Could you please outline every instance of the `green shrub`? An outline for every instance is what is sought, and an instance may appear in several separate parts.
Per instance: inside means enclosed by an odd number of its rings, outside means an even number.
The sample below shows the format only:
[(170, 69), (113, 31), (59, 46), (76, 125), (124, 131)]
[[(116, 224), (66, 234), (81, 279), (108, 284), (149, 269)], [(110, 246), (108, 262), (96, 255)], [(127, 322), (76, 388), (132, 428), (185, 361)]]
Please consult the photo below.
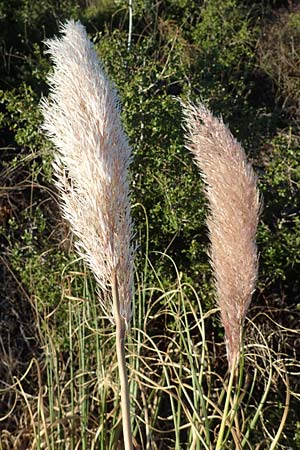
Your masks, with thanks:
[[(300, 174), (299, 170), (300, 160), (300, 146), (299, 137), (288, 132), (282, 132), (266, 145), (262, 160), (263, 164), (261, 176), (261, 188), (264, 198), (264, 204), (263, 219), (258, 238), (261, 251), (261, 285), (273, 284), (280, 281), (281, 288), (287, 287), (291, 291), (296, 292), (299, 286), (297, 274), (300, 267), (299, 247), (300, 243), (300, 222), (299, 218), (300, 202)], [(296, 299), (291, 297), (288, 302), (295, 302)]]
[(299, 53), (300, 45), (300, 13), (299, 8), (290, 11), (283, 9), (276, 14), (273, 14), (272, 19), (268, 21), (262, 30), (258, 45), (258, 61), (260, 70), (269, 76), (273, 83), (277, 101), (288, 113), (295, 117), (299, 112), (300, 69), (300, 57)]

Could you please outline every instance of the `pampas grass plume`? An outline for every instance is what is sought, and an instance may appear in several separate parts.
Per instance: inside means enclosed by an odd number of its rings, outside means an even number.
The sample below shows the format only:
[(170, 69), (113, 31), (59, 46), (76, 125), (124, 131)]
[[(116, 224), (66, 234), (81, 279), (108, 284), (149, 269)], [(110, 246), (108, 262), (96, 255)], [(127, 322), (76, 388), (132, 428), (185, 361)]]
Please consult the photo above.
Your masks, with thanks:
[(132, 223), (130, 212), (129, 188), (127, 178), (127, 173), (131, 158), (131, 151), (121, 124), (119, 103), (115, 89), (106, 76), (83, 26), (73, 21), (68, 21), (61, 29), (62, 37), (47, 41), (48, 51), (54, 64), (54, 72), (49, 76), (50, 92), (49, 98), (42, 101), (42, 111), (45, 119), (43, 128), (55, 145), (54, 173), (61, 198), (61, 206), (65, 217), (70, 223), (73, 231), (77, 237), (77, 249), (88, 263), (95, 276), (99, 286), (99, 296), (104, 311), (111, 320), (114, 316), (111, 291), (112, 279), (116, 277), (120, 302), (120, 313), (128, 325), (131, 315), (131, 302), (133, 286), (133, 266)]
[(65, 218), (69, 220), (73, 231), (77, 237), (77, 249), (88, 263), (96, 278), (99, 288), (99, 297), (104, 313), (116, 324), (116, 346), (121, 392), (121, 401), (124, 445), (125, 450), (132, 450), (132, 436), (130, 420), (130, 401), (125, 352), (125, 336), (131, 316), (131, 303), (133, 287), (133, 267), (132, 222), (130, 212), (129, 188), (127, 174), (131, 158), (131, 151), (121, 124), (119, 104), (115, 89), (108, 80), (82, 25), (69, 20), (61, 29), (63, 36), (47, 42), (49, 52), (54, 64), (54, 73), (48, 78), (51, 89), (48, 100), (42, 101), (42, 109), (44, 116), (44, 129), (55, 145), (54, 173), (61, 198), (61, 205)]
[(237, 362), (240, 354), (243, 324), (254, 291), (257, 277), (258, 263), (257, 249), (255, 239), (257, 229), (260, 207), (259, 193), (257, 187), (256, 177), (251, 166), (247, 161), (245, 153), (242, 147), (234, 138), (222, 120), (216, 119), (205, 106), (201, 104), (182, 103), (185, 119), (187, 147), (193, 155), (196, 164), (199, 168), (206, 186), (205, 192), (209, 203), (210, 212), (207, 221), (209, 231), (210, 243), (209, 255), (214, 273), (216, 293), (221, 316), (221, 320), (224, 327), (228, 361), (230, 368)]

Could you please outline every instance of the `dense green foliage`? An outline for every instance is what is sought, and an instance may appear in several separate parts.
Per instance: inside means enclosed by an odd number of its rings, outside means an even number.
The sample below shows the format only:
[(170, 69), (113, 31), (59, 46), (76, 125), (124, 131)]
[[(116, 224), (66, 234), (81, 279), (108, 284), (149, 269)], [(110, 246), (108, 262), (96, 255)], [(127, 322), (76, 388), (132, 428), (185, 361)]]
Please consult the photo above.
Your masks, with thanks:
[[(63, 273), (68, 263), (73, 264), (74, 254), (68, 226), (61, 218), (51, 176), (51, 147), (40, 131), (41, 117), (38, 106), (41, 95), (47, 95), (46, 76), (51, 67), (42, 41), (58, 33), (58, 22), (71, 17), (81, 20), (86, 26), (108, 73), (118, 87), (122, 103), (124, 125), (133, 148), (134, 158), (131, 173), (132, 194), (139, 252), (137, 266), (142, 266), (147, 243), (146, 229), (149, 233), (150, 259), (165, 288), (174, 284), (174, 270), (169, 258), (162, 258), (160, 252), (167, 253), (175, 262), (185, 281), (190, 281), (201, 297), (204, 309), (213, 305), (210, 269), (206, 252), (208, 241), (205, 224), (206, 209), (201, 180), (184, 145), (180, 105), (176, 97), (204, 100), (217, 115), (221, 115), (244, 147), (257, 172), (264, 203), (258, 238), (260, 257), (260, 275), (255, 304), (284, 307), (299, 307), (300, 237), (300, 144), (299, 135), (300, 37), (299, 31), (300, 11), (292, 2), (224, 0), (191, 1), (183, 0), (133, 0), (133, 29), (128, 50), (128, 3), (123, 0), (108, 1), (100, 0), (42, 0), (38, 2), (27, 0), (0, 0), (0, 7), (0, 114), (1, 188), (0, 195), (1, 295), (4, 300), (0, 312), (14, 320), (26, 310), (23, 324), (17, 322), (17, 330), (29, 329), (31, 334), (32, 318), (37, 312), (46, 315), (56, 310), (62, 299)], [(40, 350), (37, 345), (14, 356), (21, 362), (16, 366), (14, 375), (21, 375), (23, 361)], [(63, 346), (64, 322), (68, 310), (62, 308), (55, 319)], [(288, 314), (281, 319), (283, 325), (294, 318)], [(4, 347), (11, 341), (8, 333), (3, 339)], [(145, 208), (148, 222), (146, 227), (144, 210), (141, 205)], [(31, 299), (32, 308), (28, 306), (27, 299)]]
[[(51, 150), (39, 131), (41, 119), (38, 109), (40, 94), (47, 94), (45, 79), (50, 64), (43, 53), (43, 39), (56, 33), (58, 21), (68, 17), (79, 17), (88, 27), (109, 75), (116, 82), (122, 100), (124, 124), (133, 147), (135, 158), (132, 167), (132, 189), (134, 202), (144, 204), (149, 218), (151, 251), (167, 251), (175, 260), (180, 270), (205, 292), (209, 270), (206, 254), (205, 206), (199, 177), (183, 144), (180, 107), (175, 96), (189, 96), (193, 99), (201, 98), (208, 103), (216, 114), (221, 114), (239, 140), (243, 143), (257, 170), (265, 200), (262, 225), (260, 232), (261, 286), (285, 282), (286, 289), (300, 266), (297, 257), (297, 213), (299, 209), (299, 177), (297, 173), (299, 158), (298, 126), (290, 108), (284, 109), (286, 104), (297, 103), (297, 89), (287, 88), (266, 65), (271, 50), (279, 57), (277, 49), (283, 36), (278, 33), (278, 40), (270, 51), (271, 40), (265, 43), (264, 36), (271, 24), (284, 21), (295, 47), (298, 42), (298, 11), (276, 11), (276, 6), (248, 8), (246, 4), (234, 0), (207, 2), (198, 10), (193, 2), (167, 1), (160, 5), (141, 1), (134, 5), (131, 51), (127, 50), (128, 31), (126, 3), (116, 2), (113, 9), (111, 2), (90, 2), (85, 5), (69, 0), (58, 6), (56, 2), (44, 1), (37, 7), (28, 2), (1, 3), (2, 30), (1, 53), (5, 63), (2, 67), (1, 121), (4, 168), (10, 166), (10, 176), (5, 178), (5, 185), (12, 187), (29, 177), (38, 185), (32, 198), (28, 184), (23, 189), (29, 199), (38, 202), (51, 188)], [(290, 67), (297, 66), (296, 50), (292, 54), (286, 46), (286, 51), (276, 63), (282, 77), (288, 77), (287, 59), (291, 60)], [(140, 208), (136, 208), (135, 217), (141, 249), (145, 246), (144, 221)], [(8, 205), (9, 200), (7, 196), (2, 205), (15, 217), (15, 209), (28, 211), (29, 203)], [(46, 217), (49, 212), (41, 211), (46, 222), (44, 236), (48, 232), (53, 237), (53, 222)], [(20, 234), (26, 231), (26, 220), (14, 218)], [(4, 228), (4, 235), (18, 247), (18, 239)], [(157, 270), (161, 270), (170, 281), (169, 269), (158, 263)], [(41, 254), (45, 250), (40, 242), (36, 244), (36, 252)], [(30, 214), (35, 222), (33, 208), (30, 204)], [(33, 223), (29, 228), (37, 228)]]

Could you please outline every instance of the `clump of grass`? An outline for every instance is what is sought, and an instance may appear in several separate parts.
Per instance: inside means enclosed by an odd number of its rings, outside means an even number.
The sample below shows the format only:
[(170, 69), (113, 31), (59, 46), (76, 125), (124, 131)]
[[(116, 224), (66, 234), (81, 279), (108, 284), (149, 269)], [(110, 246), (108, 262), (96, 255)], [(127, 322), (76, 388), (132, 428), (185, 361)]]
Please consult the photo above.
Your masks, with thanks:
[[(134, 448), (138, 450), (183, 450), (215, 450), (224, 414), (223, 405), (228, 393), (228, 384), (222, 372), (224, 343), (213, 338), (212, 325), (218, 312), (217, 307), (204, 313), (201, 308), (201, 297), (183, 278), (170, 258), (162, 254), (174, 265), (174, 285), (166, 286), (163, 278), (156, 271), (149, 255), (142, 278), (140, 267), (137, 272), (136, 307), (129, 336), (128, 360), (132, 398), (132, 424)], [(119, 413), (118, 388), (115, 377), (117, 369), (113, 330), (103, 315), (94, 290), (94, 281), (82, 262), (72, 261), (61, 275), (62, 302), (52, 311), (37, 312), (37, 327), (42, 343), (43, 353), (38, 361), (34, 358), (22, 376), (14, 378), (14, 384), (6, 387), (6, 393), (15, 396), (15, 409), (23, 405), (21, 417), (14, 431), (5, 428), (5, 417), (1, 416), (0, 449), (57, 450), (114, 450), (120, 446), (121, 426)], [(226, 418), (227, 428), (224, 434), (223, 450), (241, 448), (247, 450), (262, 448), (284, 449), (295, 444), (297, 417), (300, 396), (299, 389), (300, 358), (291, 356), (290, 348), (298, 338), (299, 311), (285, 310), (285, 315), (294, 319), (289, 328), (284, 327), (281, 311), (254, 311), (251, 320), (246, 318), (245, 329), (247, 336), (239, 369), (239, 378), (235, 379), (229, 397), (231, 410)], [(66, 344), (61, 341), (56, 319), (68, 305)], [(151, 285), (146, 279), (157, 280)], [(287, 412), (292, 419), (286, 422)], [(299, 350), (295, 344), (295, 352)]]
[(242, 147), (234, 138), (222, 121), (214, 117), (204, 105), (183, 104), (187, 134), (187, 147), (191, 152), (206, 184), (205, 192), (208, 200), (210, 213), (207, 220), (211, 245), (209, 253), (214, 273), (216, 291), (222, 322), (225, 332), (228, 362), (230, 367), (234, 367), (239, 358), (243, 325), (255, 286), (257, 275), (258, 260), (255, 239), (260, 208), (259, 196), (256, 181), (256, 177), (251, 166), (247, 161), (245, 153)]
[[(238, 376), (233, 378), (231, 387), (221, 371), (215, 369), (223, 364), (223, 360), (220, 356), (224, 345), (212, 339), (211, 328), (218, 311), (217, 307), (204, 313), (201, 306), (201, 298), (190, 284), (184, 282), (174, 263), (167, 255), (162, 255), (174, 264), (175, 278), (174, 285), (167, 288), (149, 260), (148, 266), (158, 281), (156, 285), (144, 287), (138, 286), (146, 297), (147, 308), (143, 328), (133, 328), (131, 333), (133, 360), (139, 360), (139, 369), (132, 371), (132, 375), (139, 387), (139, 394), (136, 398), (136, 410), (135, 419), (137, 429), (147, 430), (146, 437), (142, 432), (138, 439), (143, 438), (141, 448), (152, 449), (160, 448), (165, 449), (216, 450), (222, 434), (222, 449), (232, 449), (279, 448), (283, 448), (287, 438), (283, 432), (288, 411), (291, 411), (291, 397), (298, 397), (299, 387), (291, 389), (291, 381), (294, 377), (293, 372), (299, 374), (299, 361), (293, 360), (283, 351), (279, 353), (272, 349), (268, 341), (269, 337), (260, 326), (261, 316), (257, 315), (252, 319), (246, 318), (245, 327), (248, 338), (244, 346), (238, 371), (232, 370)], [(275, 333), (290, 333), (274, 320), (272, 325)], [(230, 410), (227, 415), (223, 407), (227, 398)], [(276, 402), (283, 402), (282, 406), (275, 406)], [(225, 416), (226, 429), (222, 431)]]
[(104, 313), (116, 324), (116, 342), (121, 388), (122, 413), (125, 449), (132, 449), (132, 441), (130, 425), (130, 406), (124, 346), (125, 335), (131, 318), (131, 303), (133, 291), (133, 258), (134, 250), (131, 239), (133, 235), (127, 174), (131, 158), (131, 150), (121, 124), (119, 103), (115, 89), (106, 76), (83, 26), (79, 23), (70, 21), (61, 27), (62, 37), (53, 39), (47, 42), (51, 58), (54, 64), (54, 72), (48, 77), (51, 90), (48, 100), (43, 100), (42, 107), (45, 121), (43, 127), (55, 146), (54, 172), (60, 195), (63, 214), (70, 223), (73, 231), (77, 237), (77, 251), (86, 260), (95, 276), (99, 287), (99, 297)]

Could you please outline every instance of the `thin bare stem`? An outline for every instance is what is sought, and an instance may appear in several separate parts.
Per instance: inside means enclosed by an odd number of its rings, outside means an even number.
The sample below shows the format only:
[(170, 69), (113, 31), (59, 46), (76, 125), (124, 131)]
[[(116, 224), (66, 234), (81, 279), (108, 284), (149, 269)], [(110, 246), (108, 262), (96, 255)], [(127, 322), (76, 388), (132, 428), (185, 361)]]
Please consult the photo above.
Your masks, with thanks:
[(216, 446), (216, 450), (221, 450), (222, 448), (223, 442), (226, 423), (229, 415), (229, 409), (232, 389), (236, 371), (236, 366), (234, 361), (231, 367), (231, 369), (227, 392), (224, 409), (222, 414), (222, 418), (221, 425)]
[(121, 388), (121, 404), (123, 428), (123, 434), (125, 450), (132, 450), (132, 436), (130, 420), (130, 406), (129, 385), (126, 365), (125, 350), (126, 322), (120, 313), (120, 305), (117, 277), (114, 272), (112, 275), (112, 288), (113, 306), (116, 329), (116, 347), (120, 382)]
[(288, 375), (286, 372), (286, 394), (284, 410), (280, 424), (276, 434), (273, 440), (269, 450), (275, 450), (279, 440), (282, 434), (285, 424), (288, 415), (290, 404), (290, 399), (291, 395), (289, 383)]
[(132, 27), (133, 9), (132, 0), (128, 0), (129, 19), (129, 23), (128, 34), (127, 48), (128, 52), (129, 52), (131, 48), (132, 32)]

